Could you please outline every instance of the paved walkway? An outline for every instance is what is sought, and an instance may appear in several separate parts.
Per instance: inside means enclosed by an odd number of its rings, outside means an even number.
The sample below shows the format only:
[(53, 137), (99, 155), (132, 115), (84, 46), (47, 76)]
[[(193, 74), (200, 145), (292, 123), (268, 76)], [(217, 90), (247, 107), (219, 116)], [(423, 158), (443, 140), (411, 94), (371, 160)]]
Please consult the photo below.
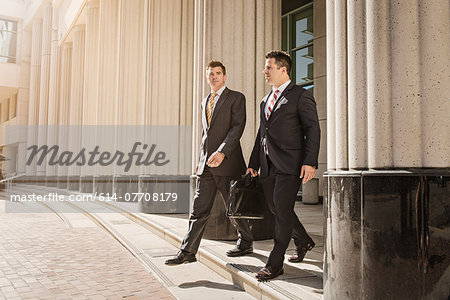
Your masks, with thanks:
[[(304, 262), (296, 264), (286, 262), (285, 274), (269, 282), (258, 282), (253, 275), (263, 266), (273, 245), (273, 240), (255, 241), (255, 254), (231, 259), (225, 256), (225, 252), (233, 247), (234, 242), (203, 240), (197, 258), (200, 262), (173, 267), (164, 265), (165, 260), (176, 253), (188, 226), (187, 215), (140, 214), (137, 203), (115, 203), (83, 202), (79, 203), (53, 202), (9, 202), (5, 214), (4, 201), (0, 201), (0, 239), (5, 242), (0, 244), (0, 299), (175, 299), (251, 299), (255, 297), (259, 299), (322, 299), (323, 234), (322, 229), (322, 205), (305, 205), (296, 202), (297, 213), (316, 243), (316, 247), (308, 253)], [(17, 185), (14, 189), (19, 194), (48, 194), (55, 191), (67, 195), (73, 192), (38, 186)], [(10, 213), (27, 207), (32, 213)], [(292, 253), (294, 249), (293, 243), (287, 253)], [(89, 212), (89, 217), (84, 212)]]
[(15, 213), (6, 214), (1, 210), (0, 219), (0, 299), (130, 299), (176, 299), (173, 295), (124, 248), (114, 239), (93, 223), (85, 222), (84, 227), (69, 227), (60, 219), (55, 214), (47, 213), (23, 214)]

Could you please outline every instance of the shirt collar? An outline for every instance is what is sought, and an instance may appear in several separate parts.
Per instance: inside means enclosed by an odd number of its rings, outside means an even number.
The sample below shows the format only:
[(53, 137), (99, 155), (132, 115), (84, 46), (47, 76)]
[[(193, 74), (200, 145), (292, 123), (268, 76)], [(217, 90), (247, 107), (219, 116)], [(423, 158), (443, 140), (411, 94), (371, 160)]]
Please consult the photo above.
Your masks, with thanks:
[[(223, 87), (219, 89), (216, 93), (217, 93), (218, 97), (220, 97), (226, 87), (226, 85), (223, 86)], [(211, 91), (211, 95), (212, 95), (215, 93)]]
[(273, 93), (275, 93), (276, 90), (279, 90), (279, 94), (283, 93), (283, 92), (286, 88), (291, 82), (290, 78), (289, 80), (284, 83), (277, 88), (273, 87), (272, 88)]

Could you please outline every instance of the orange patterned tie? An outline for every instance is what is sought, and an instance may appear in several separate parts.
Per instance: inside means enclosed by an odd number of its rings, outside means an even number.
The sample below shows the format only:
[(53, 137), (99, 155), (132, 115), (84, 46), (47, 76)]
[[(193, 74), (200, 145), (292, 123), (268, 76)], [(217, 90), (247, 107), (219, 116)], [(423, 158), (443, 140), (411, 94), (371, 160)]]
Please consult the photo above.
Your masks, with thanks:
[(217, 93), (215, 93), (210, 97), (208, 105), (206, 112), (207, 119), (208, 125), (210, 124), (213, 110), (214, 106), (215, 98), (217, 95)]

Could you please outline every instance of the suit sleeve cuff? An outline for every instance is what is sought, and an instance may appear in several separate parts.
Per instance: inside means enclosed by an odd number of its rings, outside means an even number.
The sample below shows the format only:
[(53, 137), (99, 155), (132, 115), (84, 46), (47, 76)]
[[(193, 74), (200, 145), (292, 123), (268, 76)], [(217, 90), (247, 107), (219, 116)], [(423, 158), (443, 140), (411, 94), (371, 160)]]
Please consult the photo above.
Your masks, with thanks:
[(306, 165), (311, 166), (317, 169), (318, 169), (318, 164), (317, 162), (309, 161), (304, 161), (302, 165)]
[(226, 143), (222, 143), (217, 150), (217, 151), (222, 153), (226, 156), (227, 156), (225, 152), (223, 150), (224, 146), (225, 148)]

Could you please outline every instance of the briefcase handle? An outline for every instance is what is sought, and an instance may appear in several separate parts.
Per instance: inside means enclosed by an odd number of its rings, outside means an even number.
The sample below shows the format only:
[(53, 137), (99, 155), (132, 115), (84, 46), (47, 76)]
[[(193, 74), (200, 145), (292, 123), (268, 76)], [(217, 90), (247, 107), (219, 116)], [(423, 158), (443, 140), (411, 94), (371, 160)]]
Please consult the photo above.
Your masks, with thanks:
[(259, 178), (258, 176), (252, 177), (250, 172), (241, 176), (241, 180), (242, 179), (245, 186), (248, 186), (252, 184), (252, 183), (259, 182)]

